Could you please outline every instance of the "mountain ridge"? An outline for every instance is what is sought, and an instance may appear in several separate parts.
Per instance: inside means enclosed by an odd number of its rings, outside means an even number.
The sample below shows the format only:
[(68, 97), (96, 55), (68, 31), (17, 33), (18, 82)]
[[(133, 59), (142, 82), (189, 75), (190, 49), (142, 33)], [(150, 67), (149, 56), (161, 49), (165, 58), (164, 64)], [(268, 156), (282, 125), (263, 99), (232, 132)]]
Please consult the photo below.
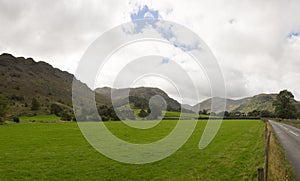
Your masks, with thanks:
[[(68, 72), (58, 69), (43, 61), (35, 62), (33, 58), (15, 57), (9, 53), (0, 54), (0, 69), (1, 73), (0, 78), (0, 95), (3, 95), (9, 99), (9, 114), (12, 115), (35, 114), (41, 114), (50, 113), (50, 108), (51, 104), (57, 104), (61, 105), (71, 113), (72, 111), (72, 84), (74, 80), (76, 80), (74, 75)], [(251, 97), (247, 97), (240, 99), (221, 98), (219, 97), (208, 98), (193, 106), (185, 104), (181, 104), (176, 100), (172, 98), (165, 92), (159, 88), (151, 87), (147, 87), (127, 88), (119, 89), (107, 87), (97, 88), (93, 91), (85, 84), (80, 81), (80, 85), (87, 91), (95, 92), (95, 99), (98, 106), (103, 105), (112, 106), (111, 97), (111, 92), (113, 92), (115, 97), (118, 99), (120, 106), (126, 102), (126, 96), (124, 94), (129, 92), (129, 98), (134, 108), (141, 109), (147, 107), (149, 101), (152, 96), (157, 95), (161, 96), (166, 100), (168, 110), (173, 111), (180, 111), (181, 107), (185, 112), (196, 112), (196, 110), (206, 110), (211, 111), (211, 103), (214, 102), (213, 109), (217, 112), (223, 112), (222, 105), (226, 100), (226, 106), (225, 111), (234, 112), (242, 112), (246, 113), (255, 110), (262, 111), (266, 109), (269, 111), (274, 111), (272, 103), (276, 98), (276, 94), (270, 94), (262, 93)], [(30, 111), (30, 103), (33, 98), (37, 99), (41, 105), (39, 111)], [(295, 101), (300, 109), (300, 101)]]

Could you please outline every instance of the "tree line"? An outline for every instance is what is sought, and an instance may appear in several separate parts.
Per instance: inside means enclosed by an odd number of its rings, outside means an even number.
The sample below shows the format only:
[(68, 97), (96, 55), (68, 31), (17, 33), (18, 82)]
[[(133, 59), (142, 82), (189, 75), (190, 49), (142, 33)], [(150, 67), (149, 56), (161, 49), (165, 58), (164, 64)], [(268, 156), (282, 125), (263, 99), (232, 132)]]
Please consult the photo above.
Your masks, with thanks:
[[(203, 110), (198, 113), (203, 114), (214, 116), (229, 118), (255, 118), (264, 117), (288, 119), (295, 119), (300, 117), (298, 110), (296, 106), (297, 104), (294, 99), (294, 95), (288, 90), (283, 90), (277, 95), (276, 99), (273, 104), (275, 111), (265, 110), (260, 111), (256, 110), (247, 113), (239, 112), (230, 112), (226, 111), (218, 113), (208, 113), (208, 110)], [(159, 105), (152, 105), (151, 110), (144, 100), (135, 99), (132, 97), (131, 99), (135, 107), (141, 108), (135, 113), (130, 109), (118, 110), (118, 115), (112, 106), (108, 106), (104, 105), (98, 106), (98, 112), (103, 122), (104, 121), (114, 121), (130, 119), (128, 120), (134, 120), (138, 117), (140, 119), (147, 119), (154, 120), (159, 118), (162, 114), (162, 107)], [(68, 121), (76, 121), (72, 110), (68, 109), (61, 105), (53, 102), (50, 106), (50, 114), (54, 114), (58, 116), (63, 120)], [(9, 108), (9, 103), (16, 100), (20, 101), (24, 101), (24, 97), (15, 96), (15, 95), (8, 98), (0, 94), (0, 122), (7, 118), (6, 114)], [(40, 105), (39, 101), (35, 98), (33, 98), (30, 105), (30, 111), (37, 111), (40, 109)], [(89, 110), (82, 109), (82, 116), (88, 116), (93, 119)], [(11, 118), (14, 122), (19, 122), (18, 115), (16, 115)], [(29, 106), (26, 103), (25, 107)]]

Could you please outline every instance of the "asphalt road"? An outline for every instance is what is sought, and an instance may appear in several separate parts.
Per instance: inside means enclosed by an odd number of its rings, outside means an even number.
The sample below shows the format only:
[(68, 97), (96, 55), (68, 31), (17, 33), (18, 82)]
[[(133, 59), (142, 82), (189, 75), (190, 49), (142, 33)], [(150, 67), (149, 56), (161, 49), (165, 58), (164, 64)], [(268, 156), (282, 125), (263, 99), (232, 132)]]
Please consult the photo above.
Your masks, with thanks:
[(286, 155), (294, 170), (298, 178), (299, 181), (300, 179), (300, 129), (296, 128), (292, 126), (272, 121), (269, 121), (272, 126), (274, 131), (285, 150)]

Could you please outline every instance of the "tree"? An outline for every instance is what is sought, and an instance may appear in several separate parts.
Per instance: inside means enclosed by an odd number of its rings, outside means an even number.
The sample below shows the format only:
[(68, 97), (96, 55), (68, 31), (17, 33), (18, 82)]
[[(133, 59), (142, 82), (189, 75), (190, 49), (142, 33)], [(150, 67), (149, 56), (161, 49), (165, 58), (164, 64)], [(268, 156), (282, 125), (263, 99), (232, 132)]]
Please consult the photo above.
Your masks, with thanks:
[(102, 105), (98, 107), (98, 112), (101, 117), (101, 120), (104, 121), (110, 121), (108, 120), (118, 121), (120, 120), (115, 111), (113, 107), (107, 107), (106, 105)]
[(63, 110), (59, 105), (55, 104), (51, 104), (50, 108), (50, 112), (51, 114), (55, 114), (56, 116), (60, 116), (60, 115)]
[(15, 116), (13, 118), (13, 122), (18, 123), (20, 122), (19, 117)]
[(260, 117), (273, 117), (273, 116), (272, 112), (271, 112), (267, 110), (262, 110), (260, 114)]
[(61, 119), (65, 121), (71, 121), (72, 119), (72, 117), (68, 112), (64, 111), (61, 113)]
[(275, 108), (275, 113), (277, 117), (285, 119), (293, 119), (297, 117), (297, 113), (296, 108), (294, 104), (294, 95), (290, 92), (286, 90), (282, 90), (277, 96), (276, 99), (273, 103), (273, 105)]
[(199, 111), (199, 114), (208, 115), (208, 110), (204, 109), (201, 111)]
[(6, 114), (8, 109), (8, 101), (4, 96), (0, 96), (0, 122), (4, 116), (5, 117)]
[(139, 117), (144, 118), (149, 115), (148, 114), (144, 109), (141, 109), (139, 113), (138, 114)]
[(230, 113), (227, 111), (222, 111), (224, 112), (220, 112), (216, 115), (218, 116), (225, 117), (230, 117)]
[(40, 106), (40, 105), (36, 98), (33, 98), (32, 101), (31, 106), (31, 110), (34, 111), (38, 110)]
[(261, 112), (257, 110), (252, 110), (254, 111), (248, 112), (248, 116), (251, 117), (260, 117), (261, 113)]

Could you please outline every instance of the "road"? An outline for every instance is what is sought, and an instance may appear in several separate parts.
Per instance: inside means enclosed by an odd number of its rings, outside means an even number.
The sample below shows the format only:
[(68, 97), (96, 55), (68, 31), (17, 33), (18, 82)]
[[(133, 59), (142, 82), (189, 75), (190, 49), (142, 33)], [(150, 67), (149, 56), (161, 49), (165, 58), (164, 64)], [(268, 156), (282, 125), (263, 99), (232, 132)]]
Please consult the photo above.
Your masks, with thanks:
[(286, 155), (294, 170), (298, 178), (299, 181), (300, 179), (300, 129), (294, 127), (289, 125), (276, 122), (272, 121), (269, 121), (272, 126), (274, 131), (285, 150)]

